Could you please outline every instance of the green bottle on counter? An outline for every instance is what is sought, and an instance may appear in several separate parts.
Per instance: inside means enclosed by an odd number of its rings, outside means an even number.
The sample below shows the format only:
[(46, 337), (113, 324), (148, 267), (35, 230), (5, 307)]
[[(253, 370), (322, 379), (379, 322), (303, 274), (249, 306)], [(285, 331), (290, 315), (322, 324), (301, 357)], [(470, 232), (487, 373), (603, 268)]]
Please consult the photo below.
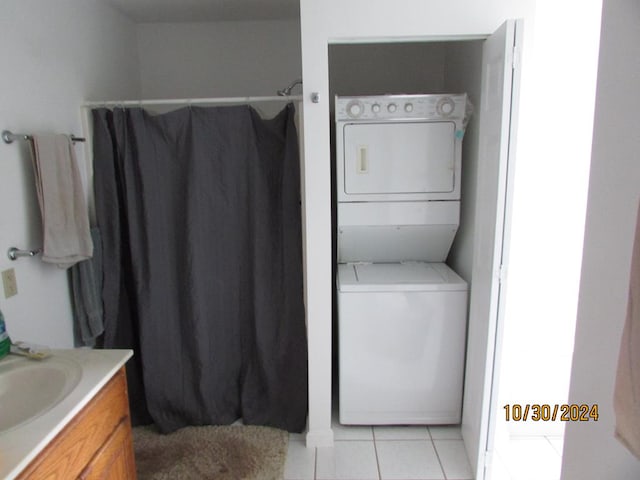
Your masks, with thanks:
[(0, 310), (0, 358), (2, 358), (8, 354), (10, 350), (10, 346), (11, 342), (8, 333), (7, 334), (4, 318), (2, 313)]

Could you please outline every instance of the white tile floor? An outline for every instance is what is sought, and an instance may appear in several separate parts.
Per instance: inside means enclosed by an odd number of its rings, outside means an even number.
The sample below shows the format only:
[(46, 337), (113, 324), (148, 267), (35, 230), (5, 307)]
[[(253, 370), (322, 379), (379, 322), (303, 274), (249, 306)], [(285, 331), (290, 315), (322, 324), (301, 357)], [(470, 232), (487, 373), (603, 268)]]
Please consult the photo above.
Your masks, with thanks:
[(332, 423), (335, 441), (334, 447), (311, 449), (306, 448), (303, 435), (290, 435), (289, 446), (285, 468), (285, 480), (472, 480), (473, 477), (462, 439), (459, 426), (432, 427), (420, 426), (396, 427), (352, 427), (342, 426), (334, 419)]
[(512, 480), (560, 480), (563, 440), (562, 436), (512, 436), (509, 440), (506, 452), (497, 452), (502, 458), (506, 473), (503, 477)]

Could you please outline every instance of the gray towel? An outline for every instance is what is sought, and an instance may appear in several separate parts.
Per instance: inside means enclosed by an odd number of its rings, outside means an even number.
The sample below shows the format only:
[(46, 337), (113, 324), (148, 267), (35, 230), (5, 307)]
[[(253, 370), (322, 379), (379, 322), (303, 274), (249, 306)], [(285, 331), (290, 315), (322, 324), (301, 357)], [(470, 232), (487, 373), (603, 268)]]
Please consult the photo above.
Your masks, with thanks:
[(56, 264), (62, 268), (67, 268), (80, 261), (91, 257), (93, 248), (89, 231), (89, 223), (85, 197), (72, 143), (67, 135), (34, 135), (31, 144), (32, 157), (34, 166), (36, 186), (42, 218), (43, 232), (43, 246), (42, 261)]
[(95, 346), (96, 338), (104, 332), (103, 314), (102, 291), (102, 243), (99, 229), (95, 227), (90, 230), (94, 248), (94, 253), (92, 258), (78, 263), (69, 269), (70, 273), (72, 296), (74, 311), (74, 326), (76, 346)]

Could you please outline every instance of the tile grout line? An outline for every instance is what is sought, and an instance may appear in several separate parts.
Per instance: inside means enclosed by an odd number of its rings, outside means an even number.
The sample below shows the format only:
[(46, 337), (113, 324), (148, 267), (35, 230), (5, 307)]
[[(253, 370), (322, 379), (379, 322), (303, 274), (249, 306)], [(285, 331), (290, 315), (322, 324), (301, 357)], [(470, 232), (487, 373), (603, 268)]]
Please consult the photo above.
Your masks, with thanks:
[(317, 480), (317, 474), (318, 454), (318, 448), (316, 447), (314, 447), (314, 466), (313, 479), (316, 480)]
[(431, 430), (427, 427), (432, 446), (436, 455), (440, 467), (443, 475), (443, 479), (447, 480), (448, 477), (444, 469), (443, 464), (441, 460), (432, 435)]
[(375, 430), (372, 425), (371, 429), (372, 431), (372, 435), (374, 450), (376, 458), (376, 463), (378, 474), (378, 480), (382, 480), (382, 476), (380, 467), (380, 463), (378, 455), (377, 444), (375, 432)]
[[(382, 438), (384, 439), (379, 439), (375, 441), (382, 442), (423, 442), (427, 441), (427, 442), (431, 440), (430, 438), (390, 438), (386, 439)], [(440, 439), (438, 440), (442, 440), (444, 439)]]
[[(556, 447), (551, 441), (548, 435), (544, 435), (545, 440), (550, 444), (553, 450), (559, 457), (562, 463), (563, 458), (563, 454), (562, 454), (558, 451)], [(564, 438), (562, 440), (564, 443)]]

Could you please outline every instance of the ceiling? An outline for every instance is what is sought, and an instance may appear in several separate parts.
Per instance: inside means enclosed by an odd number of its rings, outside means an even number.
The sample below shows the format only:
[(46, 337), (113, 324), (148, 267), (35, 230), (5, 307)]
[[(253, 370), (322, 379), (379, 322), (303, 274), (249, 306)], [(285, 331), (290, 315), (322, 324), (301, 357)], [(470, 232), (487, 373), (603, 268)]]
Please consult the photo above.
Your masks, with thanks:
[(137, 23), (186, 22), (233, 21), (244, 20), (264, 20), (295, 19), (299, 18), (299, 0), (103, 0)]

